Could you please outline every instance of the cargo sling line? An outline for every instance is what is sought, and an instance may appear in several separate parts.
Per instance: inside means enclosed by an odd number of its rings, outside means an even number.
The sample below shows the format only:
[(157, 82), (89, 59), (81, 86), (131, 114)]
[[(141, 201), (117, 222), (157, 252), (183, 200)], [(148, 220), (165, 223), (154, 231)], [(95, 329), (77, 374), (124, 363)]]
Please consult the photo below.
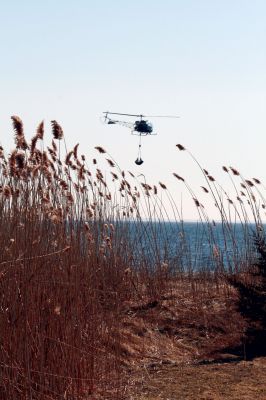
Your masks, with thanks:
[(143, 162), (143, 160), (141, 158), (141, 133), (139, 136), (139, 146), (137, 160), (136, 158), (135, 162), (137, 165), (141, 165)]

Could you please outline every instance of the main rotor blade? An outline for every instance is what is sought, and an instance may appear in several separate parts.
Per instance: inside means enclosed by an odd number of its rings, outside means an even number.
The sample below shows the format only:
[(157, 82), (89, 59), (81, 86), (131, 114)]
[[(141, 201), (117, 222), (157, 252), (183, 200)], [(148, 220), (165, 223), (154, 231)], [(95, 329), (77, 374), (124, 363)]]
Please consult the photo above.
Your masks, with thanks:
[(157, 115), (143, 115), (143, 117), (152, 118), (180, 118), (180, 116), (173, 116)]
[(113, 115), (117, 115), (128, 116), (139, 117), (143, 117), (143, 115), (137, 114), (139, 115), (133, 114), (120, 113), (108, 112), (104, 112), (102, 113), (109, 115), (107, 114)]
[(143, 118), (180, 118), (180, 116), (166, 115), (152, 115), (134, 114), (119, 113), (111, 112), (104, 112), (105, 115), (106, 113), (106, 117), (108, 114), (112, 115), (116, 115), (129, 116)]

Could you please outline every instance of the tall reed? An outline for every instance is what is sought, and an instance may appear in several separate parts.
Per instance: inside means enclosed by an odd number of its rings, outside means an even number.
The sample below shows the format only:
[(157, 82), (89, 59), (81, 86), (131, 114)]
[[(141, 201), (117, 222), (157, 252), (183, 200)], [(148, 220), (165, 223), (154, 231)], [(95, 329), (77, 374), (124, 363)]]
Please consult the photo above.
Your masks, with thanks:
[[(44, 147), (44, 123), (40, 123), (33, 138), (28, 142), (25, 136), (21, 118), (12, 116), (15, 147), (7, 157), (2, 146), (0, 150), (0, 323), (0, 368), (1, 374), (0, 389), (1, 399), (85, 399), (92, 395), (104, 398), (125, 398), (127, 380), (123, 367), (125, 359), (120, 333), (128, 304), (135, 301), (153, 304), (174, 280), (189, 280), (195, 296), (198, 284), (208, 286), (209, 282), (224, 282), (225, 275), (243, 271), (254, 255), (250, 239), (250, 214), (256, 231), (263, 229), (260, 206), (266, 204), (259, 180), (245, 180), (234, 168), (224, 167), (233, 184), (238, 199), (232, 201), (211, 175), (192, 157), (203, 174), (202, 191), (212, 198), (220, 214), (222, 226), (222, 240), (201, 201), (185, 179), (175, 172), (174, 176), (187, 190), (198, 212), (199, 222), (192, 241), (185, 226), (182, 213), (163, 181), (155, 185), (122, 170), (102, 146), (95, 147), (100, 156), (88, 162), (85, 155), (79, 155), (78, 145), (67, 152), (62, 128), (56, 120), (51, 123), (52, 140), (50, 146)], [(241, 224), (245, 252), (241, 252), (237, 238), (236, 216)], [(239, 189), (229, 172), (241, 180)], [(178, 145), (178, 150), (187, 151), (182, 145)]]

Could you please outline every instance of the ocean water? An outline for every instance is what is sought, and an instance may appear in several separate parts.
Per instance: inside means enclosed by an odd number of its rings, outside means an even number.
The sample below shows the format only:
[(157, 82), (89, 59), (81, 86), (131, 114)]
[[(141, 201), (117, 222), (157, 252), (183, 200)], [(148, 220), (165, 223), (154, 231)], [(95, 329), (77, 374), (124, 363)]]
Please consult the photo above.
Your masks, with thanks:
[(167, 264), (170, 270), (174, 271), (179, 270), (185, 271), (192, 270), (215, 270), (219, 268), (229, 269), (233, 271), (238, 270), (254, 261), (257, 255), (255, 245), (255, 240), (256, 226), (251, 224), (242, 225), (239, 223), (229, 225), (224, 223), (206, 224), (208, 223), (185, 222), (181, 223), (173, 222), (128, 222), (123, 224), (122, 237), (130, 238), (130, 247), (133, 252), (136, 265), (145, 263), (150, 266), (158, 266), (158, 264)]

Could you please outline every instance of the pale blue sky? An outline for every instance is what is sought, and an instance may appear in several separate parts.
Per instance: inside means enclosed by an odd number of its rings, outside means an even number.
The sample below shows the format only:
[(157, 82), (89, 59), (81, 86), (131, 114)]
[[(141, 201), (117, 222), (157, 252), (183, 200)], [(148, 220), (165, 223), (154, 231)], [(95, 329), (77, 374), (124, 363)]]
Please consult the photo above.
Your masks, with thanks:
[[(175, 144), (180, 143), (189, 148), (204, 166), (225, 186), (225, 177), (220, 165), (235, 165), (249, 178), (255, 176), (265, 179), (266, 149), (266, 2), (262, 0), (244, 1), (186, 0), (87, 1), (4, 1), (0, 0), (0, 142), (10, 148), (12, 131), (9, 115), (16, 114), (23, 119), (27, 133), (32, 136), (38, 122), (45, 119), (49, 133), (49, 120), (56, 119), (63, 126), (69, 147), (79, 141), (84, 154), (90, 155), (95, 145), (101, 145), (107, 149), (124, 169), (145, 174), (148, 181), (156, 182), (160, 180), (166, 183), (179, 203), (181, 188), (171, 176), (171, 172), (175, 171), (187, 178), (195, 190), (203, 183), (196, 169), (186, 155), (176, 151)], [(143, 138), (143, 156), (145, 163), (138, 169), (134, 163), (137, 153), (137, 140), (126, 128), (101, 125), (99, 119), (101, 112), (106, 110), (121, 112), (155, 114), (176, 114), (182, 117), (178, 120), (152, 120), (158, 136)], [(194, 218), (193, 204), (183, 194), (184, 209), (186, 218)]]

